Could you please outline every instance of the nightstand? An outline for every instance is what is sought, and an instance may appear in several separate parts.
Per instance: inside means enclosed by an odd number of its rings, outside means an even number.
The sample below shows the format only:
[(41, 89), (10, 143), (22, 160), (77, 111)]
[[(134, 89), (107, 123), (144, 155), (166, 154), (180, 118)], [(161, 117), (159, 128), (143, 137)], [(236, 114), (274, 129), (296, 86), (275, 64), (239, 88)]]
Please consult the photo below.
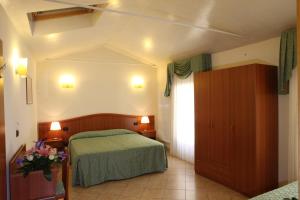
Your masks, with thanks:
[(46, 140), (45, 141), (45, 145), (48, 145), (52, 147), (52, 148), (56, 148), (59, 151), (64, 151), (64, 150), (67, 145), (67, 144), (64, 139), (60, 138), (50, 138)]
[(156, 130), (141, 130), (137, 132), (144, 136), (152, 139), (156, 139)]

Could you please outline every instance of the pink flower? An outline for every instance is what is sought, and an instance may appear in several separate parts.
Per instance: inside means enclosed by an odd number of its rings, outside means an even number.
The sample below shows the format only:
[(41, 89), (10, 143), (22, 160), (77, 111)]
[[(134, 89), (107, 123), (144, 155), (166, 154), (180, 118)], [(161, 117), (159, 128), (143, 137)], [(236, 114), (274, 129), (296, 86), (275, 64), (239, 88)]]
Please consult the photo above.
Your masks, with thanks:
[(51, 150), (51, 146), (47, 145), (44, 147), (49, 150), (50, 148)]
[(52, 155), (56, 155), (57, 153), (57, 149), (56, 148), (52, 148), (49, 150), (49, 154)]
[(27, 151), (26, 152), (27, 155), (32, 154), (35, 152), (36, 152), (37, 149), (34, 147), (33, 147)]
[(37, 149), (37, 153), (38, 153), (42, 156), (48, 157), (49, 155), (49, 150), (46, 148), (42, 148), (38, 150)]

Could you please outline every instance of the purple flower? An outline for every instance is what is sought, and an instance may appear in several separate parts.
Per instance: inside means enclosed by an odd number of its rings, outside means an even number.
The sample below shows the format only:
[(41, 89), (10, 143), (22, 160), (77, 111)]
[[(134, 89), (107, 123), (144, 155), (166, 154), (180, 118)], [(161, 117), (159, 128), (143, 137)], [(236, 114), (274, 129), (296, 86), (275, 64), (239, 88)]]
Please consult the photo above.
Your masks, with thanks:
[(45, 146), (44, 143), (44, 141), (42, 140), (40, 140), (36, 142), (36, 148), (39, 149), (40, 149), (40, 148)]
[(16, 162), (19, 166), (23, 166), (24, 159), (22, 158), (18, 158), (16, 161)]
[(58, 157), (62, 160), (65, 160), (67, 158), (67, 154), (63, 151), (59, 151), (58, 153)]

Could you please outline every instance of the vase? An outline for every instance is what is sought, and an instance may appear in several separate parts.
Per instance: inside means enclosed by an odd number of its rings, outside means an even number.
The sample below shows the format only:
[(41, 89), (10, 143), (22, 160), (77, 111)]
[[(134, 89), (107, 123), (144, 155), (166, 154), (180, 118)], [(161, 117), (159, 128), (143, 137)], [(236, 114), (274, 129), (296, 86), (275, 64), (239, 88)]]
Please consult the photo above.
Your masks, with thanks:
[(12, 178), (15, 184), (14, 185), (11, 189), (11, 199), (14, 200), (28, 200), (45, 198), (50, 197), (54, 197), (56, 192), (57, 178), (58, 172), (58, 168), (53, 168), (52, 170), (51, 168), (52, 175), (52, 179), (53, 180), (49, 181), (45, 178), (42, 170), (30, 172), (28, 176), (24, 177), (23, 174), (14, 174)]

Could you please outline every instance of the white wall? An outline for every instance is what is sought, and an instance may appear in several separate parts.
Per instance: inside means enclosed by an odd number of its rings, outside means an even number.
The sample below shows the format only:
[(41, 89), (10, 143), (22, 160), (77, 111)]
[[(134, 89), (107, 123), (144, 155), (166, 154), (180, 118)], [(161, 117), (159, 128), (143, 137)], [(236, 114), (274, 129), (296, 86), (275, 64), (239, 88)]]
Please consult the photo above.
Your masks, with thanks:
[[(8, 64), (4, 74), (4, 79), (5, 123), (6, 145), (6, 158), (8, 162), (21, 144), (26, 143), (33, 146), (32, 141), (36, 140), (37, 133), (36, 126), (36, 104), (37, 102), (35, 98), (35, 82), (36, 78), (35, 73), (35, 62), (30, 53), (26, 48), (22, 40), (9, 20), (9, 19), (2, 7), (0, 5), (0, 38), (3, 43), (3, 47), (4, 61)], [(33, 87), (34, 103), (30, 105), (26, 105), (26, 81), (15, 74), (14, 70), (13, 59), (19, 56), (22, 57), (27, 57), (29, 61), (28, 71), (33, 80)], [(20, 136), (16, 138), (16, 129), (20, 130)]]
[(157, 135), (158, 138), (163, 141), (169, 146), (169, 142), (170, 143), (172, 138), (171, 137), (171, 99), (169, 96), (168, 98), (164, 97), (164, 92), (166, 84), (167, 78), (166, 72), (167, 70), (167, 62), (166, 64), (162, 64), (160, 68), (159, 67), (157, 75), (158, 77), (158, 93), (159, 91), (158, 98), (158, 106)]
[[(251, 63), (257, 63), (268, 64), (278, 66), (279, 60), (279, 56), (280, 38), (276, 37), (268, 40), (253, 44), (234, 49), (216, 53), (212, 55), (213, 68), (215, 69), (231, 67), (238, 66)], [(283, 95), (285, 96), (280, 95), (279, 98), (279, 182), (284, 182), (287, 180), (288, 146), (289, 114), (289, 95)], [(170, 120), (171, 115), (170, 98), (163, 97), (163, 94), (166, 82), (166, 65), (160, 69), (158, 73), (159, 81), (159, 109), (158, 113), (159, 119), (158, 126), (158, 130), (161, 139), (168, 143), (171, 141)]]
[[(99, 113), (116, 113), (125, 114), (144, 115), (157, 114), (157, 69), (146, 65), (128, 57), (102, 47), (97, 49), (93, 49), (83, 52), (76, 53), (62, 58), (57, 58), (53, 60), (46, 60), (38, 63), (37, 73), (38, 117), (38, 121), (48, 121), (64, 119), (83, 115)], [(76, 80), (74, 89), (64, 89), (59, 86), (58, 82), (61, 75), (66, 73), (73, 74)], [(141, 89), (133, 88), (131, 84), (131, 78), (136, 75), (143, 77), (145, 82), (145, 87)]]

